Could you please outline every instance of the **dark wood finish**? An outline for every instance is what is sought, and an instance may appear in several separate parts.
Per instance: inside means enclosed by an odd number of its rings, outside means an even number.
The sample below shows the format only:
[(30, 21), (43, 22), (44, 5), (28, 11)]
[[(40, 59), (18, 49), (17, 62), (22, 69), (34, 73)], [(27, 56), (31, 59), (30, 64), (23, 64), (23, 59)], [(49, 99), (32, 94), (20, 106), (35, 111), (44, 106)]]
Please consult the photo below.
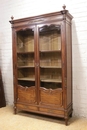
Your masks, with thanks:
[(66, 10), (66, 6), (64, 5), (62, 10), (58, 12), (41, 15), (37, 16), (20, 19), (16, 20), (12, 17), (10, 22), (12, 25), (12, 31), (13, 53), (13, 65), (14, 87), (14, 110), (15, 114), (18, 110), (24, 110), (37, 113), (60, 117), (65, 119), (65, 123), (67, 126), (68, 122), (68, 118), (72, 115), (72, 52), (71, 25), (72, 15)]
[(2, 79), (1, 70), (0, 71), (0, 108), (3, 107), (7, 106), (6, 105), (5, 97), (4, 92), (3, 83)]

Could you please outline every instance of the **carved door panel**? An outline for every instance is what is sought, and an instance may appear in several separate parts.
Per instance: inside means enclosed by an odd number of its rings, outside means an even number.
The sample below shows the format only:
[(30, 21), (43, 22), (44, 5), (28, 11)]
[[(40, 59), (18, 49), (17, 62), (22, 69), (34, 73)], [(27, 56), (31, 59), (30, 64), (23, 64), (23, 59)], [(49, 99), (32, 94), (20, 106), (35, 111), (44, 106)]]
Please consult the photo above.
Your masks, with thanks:
[(53, 89), (55, 90), (51, 89), (40, 88), (40, 103), (38, 104), (48, 106), (53, 106), (55, 108), (62, 107), (63, 103), (62, 100), (62, 95), (63, 97), (62, 92), (62, 91), (58, 89)]

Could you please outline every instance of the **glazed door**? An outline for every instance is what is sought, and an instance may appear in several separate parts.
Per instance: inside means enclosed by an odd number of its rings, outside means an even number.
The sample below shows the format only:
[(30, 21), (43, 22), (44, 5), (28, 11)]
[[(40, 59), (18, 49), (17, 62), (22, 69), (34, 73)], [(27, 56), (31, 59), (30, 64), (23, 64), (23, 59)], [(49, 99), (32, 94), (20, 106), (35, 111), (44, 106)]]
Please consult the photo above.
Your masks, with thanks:
[(16, 50), (17, 55), (16, 53), (17, 65), (17, 83), (16, 87), (17, 95), (17, 102), (21, 102), (28, 103), (33, 104), (31, 103), (35, 104), (37, 103), (36, 86), (36, 82), (35, 78), (36, 80), (35, 59), (35, 40), (34, 42), (35, 37), (34, 32), (35, 34), (35, 28), (34, 26), (29, 28), (28, 28), (17, 31), (16, 36), (17, 41), (16, 44), (16, 48), (17, 52)]
[(40, 66), (39, 70), (40, 74), (39, 97), (39, 104), (41, 105), (50, 106), (55, 108), (56, 107), (61, 107), (63, 105), (62, 98), (63, 97), (62, 90), (62, 67), (61, 63), (62, 61), (61, 40), (61, 25), (59, 24), (55, 24), (49, 24), (41, 26), (40, 24), (38, 31), (39, 29), (39, 52), (40, 62)]

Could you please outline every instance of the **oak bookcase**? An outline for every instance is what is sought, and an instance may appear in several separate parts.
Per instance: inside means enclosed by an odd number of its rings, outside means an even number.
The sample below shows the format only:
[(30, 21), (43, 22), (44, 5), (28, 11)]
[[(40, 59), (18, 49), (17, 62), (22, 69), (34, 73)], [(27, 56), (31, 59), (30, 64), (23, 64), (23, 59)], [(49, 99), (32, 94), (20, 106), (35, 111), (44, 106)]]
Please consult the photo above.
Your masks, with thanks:
[(71, 22), (73, 17), (72, 16), (68, 11), (65, 6), (63, 6), (63, 10), (56, 12), (42, 15), (15, 20), (12, 16), (10, 22), (12, 25), (12, 31), (13, 53), (13, 66), (14, 88), (14, 109), (15, 113), (19, 110), (23, 110), (31, 112), (53, 116), (60, 117), (65, 119), (65, 124), (67, 125), (69, 117), (72, 116), (72, 37)]

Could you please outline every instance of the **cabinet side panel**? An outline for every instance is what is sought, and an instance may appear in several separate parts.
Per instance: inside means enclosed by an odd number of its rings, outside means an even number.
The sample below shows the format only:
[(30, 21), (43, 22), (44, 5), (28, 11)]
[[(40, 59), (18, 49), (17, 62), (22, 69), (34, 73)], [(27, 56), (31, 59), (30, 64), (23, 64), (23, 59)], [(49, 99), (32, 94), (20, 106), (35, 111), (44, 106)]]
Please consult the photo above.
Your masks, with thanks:
[(71, 34), (71, 25), (67, 23), (66, 24), (66, 48), (67, 62), (67, 105), (71, 104), (72, 100), (72, 47)]
[(14, 28), (12, 28), (12, 46), (13, 60), (13, 81), (14, 91), (13, 89), (14, 93), (14, 105), (16, 103), (17, 95), (17, 79), (16, 81), (17, 77), (16, 65), (17, 67), (16, 62), (17, 64), (16, 57), (16, 32)]

